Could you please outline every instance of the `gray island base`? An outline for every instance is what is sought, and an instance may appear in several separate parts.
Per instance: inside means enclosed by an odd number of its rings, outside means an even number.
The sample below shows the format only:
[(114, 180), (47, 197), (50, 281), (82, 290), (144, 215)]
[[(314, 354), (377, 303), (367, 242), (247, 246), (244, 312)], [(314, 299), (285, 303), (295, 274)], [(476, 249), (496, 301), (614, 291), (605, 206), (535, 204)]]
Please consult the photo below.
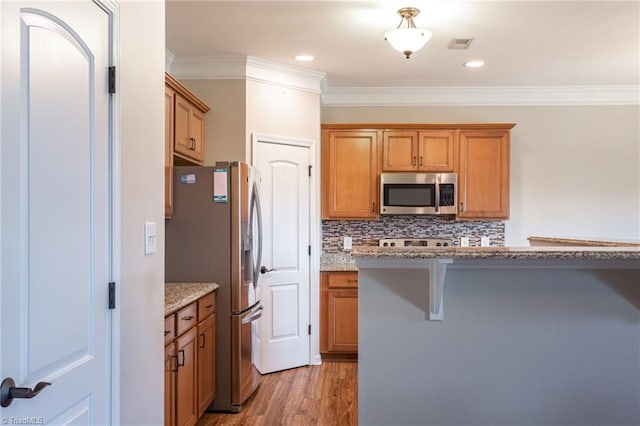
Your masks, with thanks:
[[(640, 248), (571, 247), (408, 249), (386, 249), (375, 247), (356, 247), (353, 252), (359, 271), (359, 349), (358, 386), (359, 424), (366, 425), (640, 425)], [(446, 265), (437, 272), (429, 269), (435, 264)], [(443, 284), (434, 289), (431, 281), (441, 279)], [(435, 293), (441, 303), (431, 303)]]

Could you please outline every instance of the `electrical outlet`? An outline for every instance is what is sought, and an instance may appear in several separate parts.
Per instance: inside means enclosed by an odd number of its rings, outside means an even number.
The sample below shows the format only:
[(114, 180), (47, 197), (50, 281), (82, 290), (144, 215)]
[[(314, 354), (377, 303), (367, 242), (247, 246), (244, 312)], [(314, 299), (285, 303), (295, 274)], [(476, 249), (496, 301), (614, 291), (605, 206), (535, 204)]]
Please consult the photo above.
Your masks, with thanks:
[(460, 246), (463, 247), (469, 247), (469, 238), (467, 237), (461, 237), (460, 240)]
[(490, 246), (490, 240), (488, 236), (482, 236), (481, 239), (481, 245), (482, 247), (486, 247)]
[(351, 250), (352, 248), (352, 237), (345, 236), (343, 239), (343, 250)]

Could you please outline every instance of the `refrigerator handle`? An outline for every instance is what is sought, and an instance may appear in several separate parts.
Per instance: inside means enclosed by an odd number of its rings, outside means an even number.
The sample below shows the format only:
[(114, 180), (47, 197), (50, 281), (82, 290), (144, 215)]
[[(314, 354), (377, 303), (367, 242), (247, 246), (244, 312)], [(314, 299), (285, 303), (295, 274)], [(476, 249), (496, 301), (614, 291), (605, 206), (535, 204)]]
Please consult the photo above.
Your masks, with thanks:
[(255, 206), (257, 218), (258, 232), (258, 242), (257, 251), (256, 262), (253, 268), (254, 272), (254, 288), (257, 288), (258, 281), (260, 274), (260, 266), (262, 262), (262, 254), (263, 234), (262, 215), (260, 201), (258, 191), (258, 186), (256, 182), (254, 182), (252, 191), (253, 203)]
[(244, 324), (248, 324), (262, 317), (262, 313), (263, 309), (262, 305), (260, 305), (257, 310), (251, 312), (251, 315), (250, 315), (246, 317), (242, 318), (241, 323)]

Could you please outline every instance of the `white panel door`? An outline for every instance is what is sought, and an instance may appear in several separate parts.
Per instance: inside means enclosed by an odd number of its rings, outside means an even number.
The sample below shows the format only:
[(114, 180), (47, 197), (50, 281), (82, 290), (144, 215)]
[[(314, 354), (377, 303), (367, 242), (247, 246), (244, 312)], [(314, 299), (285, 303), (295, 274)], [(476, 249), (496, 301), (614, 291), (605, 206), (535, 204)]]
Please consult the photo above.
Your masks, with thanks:
[(309, 364), (309, 252), (310, 180), (308, 174), (310, 147), (257, 141), (253, 164), (260, 170), (261, 178), (260, 194), (263, 218), (263, 247), (262, 266), (273, 271), (261, 273), (259, 280), (259, 292), (264, 311), (254, 333), (254, 363), (262, 374)]
[(2, 2), (2, 112), (1, 182), (0, 357), (0, 379), (11, 377), (18, 387), (35, 387), (38, 382), (51, 382), (34, 399), (14, 399), (0, 414), (5, 423), (106, 424), (110, 423), (110, 312), (108, 308), (108, 285), (111, 275), (110, 102), (107, 83), (110, 49), (111, 15), (103, 8), (91, 0), (68, 2)]

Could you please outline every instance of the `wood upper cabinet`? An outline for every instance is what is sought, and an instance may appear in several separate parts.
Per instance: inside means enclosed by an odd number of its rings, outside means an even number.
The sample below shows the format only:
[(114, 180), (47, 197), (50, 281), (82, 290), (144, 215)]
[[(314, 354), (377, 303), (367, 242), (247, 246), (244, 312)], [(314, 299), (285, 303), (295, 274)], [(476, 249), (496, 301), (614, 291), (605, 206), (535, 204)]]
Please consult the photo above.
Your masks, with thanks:
[(321, 272), (321, 296), (320, 317), (321, 321), (320, 350), (322, 354), (356, 354), (358, 349), (358, 272)]
[(510, 132), (506, 130), (488, 130), (460, 130), (459, 135), (460, 153), (458, 179), (458, 218), (465, 219), (509, 219), (509, 196)]
[(417, 130), (413, 131), (405, 130), (390, 130), (383, 133), (382, 150), (382, 171), (398, 171), (445, 172), (452, 172), (455, 168), (455, 145), (456, 139), (454, 130)]
[(339, 131), (322, 129), (322, 219), (367, 219), (379, 217), (378, 198), (378, 131)]
[(169, 86), (165, 84), (165, 218), (171, 218), (173, 211), (173, 151), (174, 129), (174, 107), (175, 91)]
[(165, 73), (165, 85), (173, 91), (173, 127), (171, 140), (173, 163), (183, 165), (204, 165), (205, 127), (205, 115), (210, 109), (204, 102), (190, 91), (183, 85), (170, 75)]
[(176, 94), (175, 101), (175, 128), (174, 155), (193, 162), (202, 166), (204, 159), (204, 114), (193, 104), (181, 95)]

